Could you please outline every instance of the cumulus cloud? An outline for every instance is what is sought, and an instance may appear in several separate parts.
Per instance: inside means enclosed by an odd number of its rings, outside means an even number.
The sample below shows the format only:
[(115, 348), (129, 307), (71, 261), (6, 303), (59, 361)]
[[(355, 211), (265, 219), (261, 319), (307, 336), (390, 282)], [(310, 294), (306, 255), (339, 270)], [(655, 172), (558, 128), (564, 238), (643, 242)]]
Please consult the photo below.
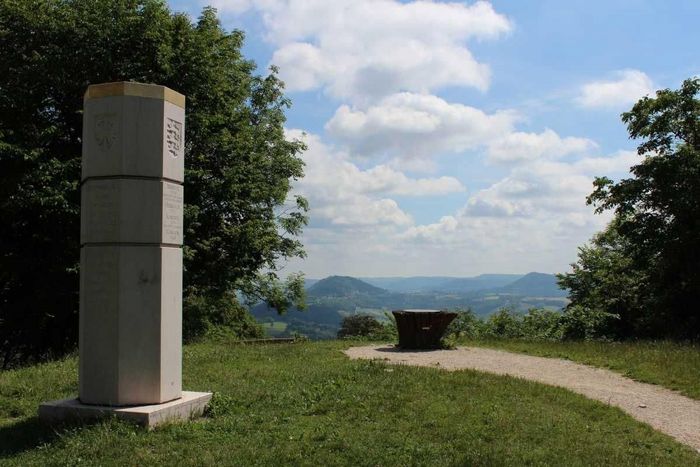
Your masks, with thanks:
[(535, 133), (513, 132), (489, 144), (488, 152), (489, 158), (492, 162), (503, 163), (512, 163), (544, 159), (556, 159), (571, 154), (585, 152), (598, 146), (591, 139), (572, 137), (561, 137), (551, 129), (546, 129), (541, 133)]
[(355, 108), (345, 105), (340, 107), (326, 125), (327, 132), (348, 147), (355, 153), (364, 155), (381, 154), (395, 155), (402, 158), (419, 158), (446, 152), (456, 153), (475, 148), (501, 137), (511, 131), (517, 116), (513, 111), (504, 111), (488, 114), (476, 108), (461, 104), (450, 103), (434, 95), (407, 93), (398, 93), (386, 97), (365, 109)]
[(420, 160), (446, 153), (457, 153), (485, 147), (489, 161), (500, 164), (520, 164), (543, 159), (558, 159), (569, 155), (585, 153), (598, 147), (591, 139), (576, 137), (562, 137), (549, 128), (539, 133), (515, 132), (514, 126), (520, 116), (513, 110), (504, 110), (489, 114), (473, 107), (457, 103), (450, 103), (434, 95), (407, 93), (398, 93), (386, 97), (365, 109), (342, 105), (325, 126), (326, 132), (355, 153), (367, 156), (378, 155), (395, 157), (394, 166), (418, 170), (433, 168)]
[[(261, 12), (269, 40), (276, 48), (271, 62), (280, 67), (281, 76), (290, 91), (322, 88), (335, 97), (354, 100), (366, 100), (401, 91), (426, 92), (444, 86), (468, 86), (483, 90), (488, 88), (490, 80), (490, 67), (477, 61), (465, 44), (472, 39), (494, 39), (510, 31), (512, 27), (508, 19), (494, 10), (490, 3), (480, 1), (470, 5), (459, 2), (440, 3), (429, 1), (402, 2), (395, 0), (234, 0), (229, 9), (237, 14), (247, 9), (255, 9)], [(219, 1), (218, 7), (226, 12), (228, 3)]]
[(573, 163), (573, 169), (585, 175), (602, 176), (608, 174), (620, 174), (627, 173), (630, 167), (641, 162), (640, 158), (636, 151), (626, 150), (620, 150), (608, 157), (590, 157), (581, 159)]
[(463, 192), (466, 188), (454, 177), (444, 176), (432, 178), (412, 178), (386, 165), (377, 165), (366, 169), (362, 169), (350, 161), (348, 154), (337, 150), (323, 143), (317, 135), (304, 135), (300, 130), (288, 130), (288, 137), (302, 139), (306, 142), (308, 149), (302, 156), (306, 164), (305, 177), (296, 184), (295, 191), (308, 197), (313, 209), (314, 216), (336, 225), (371, 225), (382, 224), (405, 225), (413, 223), (411, 217), (402, 210), (394, 199), (388, 197), (394, 195), (417, 197), (442, 195)]
[(505, 178), (486, 189), (480, 191), (470, 198), (467, 204), (459, 213), (463, 216), (499, 217), (509, 217), (513, 216), (528, 217), (559, 215), (566, 213), (588, 211), (585, 205), (585, 199), (592, 189), (592, 178), (578, 172), (573, 164), (545, 162), (538, 162), (525, 167), (516, 168)]
[(634, 151), (619, 151), (608, 156), (594, 157), (584, 157), (572, 162), (538, 160), (523, 166), (515, 166), (507, 177), (471, 196), (467, 203), (458, 213), (459, 217), (525, 217), (542, 219), (554, 216), (562, 216), (571, 220), (591, 217), (591, 208), (585, 204), (585, 200), (592, 190), (593, 176), (602, 175), (617, 177), (627, 176), (631, 166), (638, 162), (639, 158)]
[(513, 270), (511, 265), (518, 264), (522, 273), (530, 270), (551, 271), (563, 271), (575, 257), (576, 248), (588, 240), (593, 233), (601, 230), (612, 214), (594, 215), (592, 206), (586, 206), (585, 199), (592, 190), (593, 175), (624, 177), (639, 158), (633, 151), (619, 151), (608, 156), (586, 157), (570, 162), (539, 160), (514, 167), (507, 176), (492, 185), (473, 194), (462, 208), (434, 223), (410, 226), (396, 236), (405, 249), (427, 249), (434, 260), (445, 261), (445, 272), (449, 272), (449, 265), (458, 269), (456, 261), (476, 272)]
[(623, 106), (632, 104), (645, 95), (649, 95), (654, 93), (654, 85), (650, 77), (642, 71), (631, 69), (614, 72), (614, 79), (596, 81), (583, 85), (577, 98), (576, 101), (580, 106), (588, 108), (618, 108)]
[[(335, 145), (322, 137), (290, 129), (288, 137), (305, 139), (310, 148), (304, 154), (306, 176), (295, 183), (294, 194), (306, 195), (311, 205), (311, 223), (302, 236), (309, 256), (300, 267), (312, 277), (329, 274), (377, 275), (464, 274), (490, 272), (562, 271), (575, 257), (577, 247), (603, 226), (609, 217), (595, 216), (585, 202), (595, 175), (622, 176), (638, 158), (633, 151), (622, 151), (603, 157), (589, 157), (598, 147), (591, 139), (562, 135), (548, 128), (538, 132), (516, 131), (520, 116), (512, 110), (486, 111), (461, 103), (449, 102), (433, 94), (448, 85), (487, 90), (491, 80), (489, 66), (471, 53), (469, 41), (498, 39), (512, 30), (512, 23), (486, 2), (370, 0), (213, 0), (215, 6), (234, 15), (253, 10), (261, 16), (266, 39), (273, 49), (272, 63), (279, 66), (282, 78), (290, 91), (320, 90), (327, 97), (340, 100), (339, 107), (324, 128)], [(621, 70), (608, 79), (582, 85), (575, 103), (588, 108), (625, 106), (653, 90), (652, 80), (640, 70)], [(415, 177), (415, 172), (438, 169), (435, 156), (449, 153), (481, 157), (495, 165), (485, 169), (485, 178), (497, 175), (499, 179), (472, 193), (448, 171), (429, 177)], [(426, 212), (426, 201), (405, 200), (409, 197), (430, 197), (436, 212)], [(432, 214), (439, 220), (421, 221)]]
[(462, 207), (436, 221), (423, 224), (390, 222), (378, 224), (355, 224), (352, 229), (332, 227), (314, 229), (303, 238), (310, 254), (303, 267), (311, 273), (330, 270), (344, 274), (367, 275), (396, 274), (398, 263), (402, 274), (413, 275), (432, 273), (461, 275), (503, 271), (526, 272), (534, 270), (546, 272), (564, 271), (575, 257), (577, 248), (610, 220), (610, 214), (594, 215), (592, 206), (586, 206), (585, 199), (592, 189), (593, 175), (606, 175), (616, 178), (627, 177), (629, 167), (640, 160), (634, 151), (619, 151), (608, 155), (594, 157), (586, 156), (566, 161), (543, 158), (513, 165), (506, 176), (487, 187), (471, 194)]

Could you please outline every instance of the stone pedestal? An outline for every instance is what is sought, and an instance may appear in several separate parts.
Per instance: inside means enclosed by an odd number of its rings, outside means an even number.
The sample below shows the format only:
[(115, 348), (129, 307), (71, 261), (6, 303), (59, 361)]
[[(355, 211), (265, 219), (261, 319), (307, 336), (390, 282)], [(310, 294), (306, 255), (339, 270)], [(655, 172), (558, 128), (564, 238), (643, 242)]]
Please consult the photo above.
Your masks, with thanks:
[(41, 404), (39, 411), (39, 417), (48, 422), (62, 422), (67, 420), (89, 422), (102, 418), (112, 416), (148, 427), (149, 429), (164, 423), (190, 419), (201, 415), (212, 396), (212, 393), (183, 391), (180, 398), (170, 402), (152, 405), (121, 407), (83, 404), (77, 399), (67, 399), (48, 402)]
[[(170, 414), (178, 414), (177, 400), (196, 413), (202, 411), (209, 397), (182, 398), (181, 373), (183, 199), (185, 97), (165, 87), (135, 83), (109, 83), (89, 86), (84, 100), (82, 176), (80, 318), (80, 385), (78, 401), (57, 401), (41, 405), (40, 416), (51, 420), (65, 416), (112, 413), (119, 416), (128, 412), (117, 408), (125, 406), (149, 406), (157, 412), (157, 404), (169, 403)], [(152, 425), (151, 418), (126, 417)]]

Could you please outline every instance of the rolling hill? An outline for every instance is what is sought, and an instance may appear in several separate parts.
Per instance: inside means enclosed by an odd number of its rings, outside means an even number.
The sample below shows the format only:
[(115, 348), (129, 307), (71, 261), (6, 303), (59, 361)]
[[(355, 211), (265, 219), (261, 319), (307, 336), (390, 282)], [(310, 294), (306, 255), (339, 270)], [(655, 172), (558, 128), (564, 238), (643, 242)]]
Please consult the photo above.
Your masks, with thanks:
[(361, 280), (347, 276), (330, 276), (315, 283), (307, 291), (307, 295), (315, 297), (349, 297), (357, 295), (364, 295), (377, 296), (386, 294), (387, 290), (371, 285)]
[(483, 274), (475, 277), (453, 279), (442, 284), (434, 290), (453, 292), (472, 292), (502, 287), (512, 283), (522, 278), (522, 275), (514, 274)]
[(483, 274), (478, 276), (464, 278), (441, 276), (390, 277), (385, 278), (377, 277), (360, 278), (361, 280), (377, 287), (380, 287), (392, 292), (432, 292), (436, 291), (461, 293), (482, 290), (491, 289), (507, 285), (524, 276), (520, 274)]
[(516, 295), (524, 295), (538, 297), (566, 297), (568, 292), (559, 288), (555, 275), (532, 272), (509, 284), (497, 289), (498, 293), (506, 293)]
[[(267, 323), (269, 329), (282, 329), (286, 336), (298, 332), (314, 339), (334, 338), (344, 316), (356, 314), (369, 314), (381, 319), (386, 319), (385, 314), (393, 309), (419, 308), (438, 309), (470, 309), (479, 316), (487, 316), (505, 307), (524, 312), (533, 307), (558, 310), (567, 304), (566, 292), (558, 289), (554, 274), (530, 273), (525, 275), (491, 274), (467, 278), (434, 277), (382, 278), (371, 279), (375, 284), (349, 276), (331, 276), (314, 282), (307, 289), (307, 309), (303, 311), (293, 309), (281, 316), (261, 302), (250, 310), (259, 321)], [(274, 327), (274, 322), (280, 322), (280, 326)], [(383, 283), (387, 288), (377, 287)]]
[(436, 276), (416, 276), (412, 277), (360, 277), (359, 279), (370, 284), (387, 290), (393, 292), (421, 292), (437, 290), (444, 284), (457, 279), (456, 277)]

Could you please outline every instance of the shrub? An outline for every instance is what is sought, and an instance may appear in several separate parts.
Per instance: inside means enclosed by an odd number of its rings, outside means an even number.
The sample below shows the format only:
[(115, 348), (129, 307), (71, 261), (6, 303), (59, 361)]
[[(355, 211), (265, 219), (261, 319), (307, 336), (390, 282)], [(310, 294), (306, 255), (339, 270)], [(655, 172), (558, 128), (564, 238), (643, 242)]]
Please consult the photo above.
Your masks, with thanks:
[(261, 338), (266, 336), (262, 326), (253, 318), (245, 307), (241, 305), (233, 294), (227, 294), (222, 297), (214, 297), (207, 295), (190, 294), (185, 296), (183, 304), (183, 337), (186, 342), (190, 342), (199, 337), (215, 334), (224, 334), (241, 339), (248, 338)]
[(384, 325), (371, 315), (359, 315), (353, 315), (344, 317), (341, 324), (341, 327), (337, 334), (338, 338), (361, 337), (372, 339), (383, 340), (392, 338), (390, 325)]
[(484, 331), (484, 322), (469, 309), (458, 312), (458, 315), (452, 322), (445, 333), (446, 337), (452, 335), (458, 337), (477, 338), (481, 337)]
[(561, 327), (562, 339), (584, 339), (588, 340), (593, 339), (608, 339), (614, 337), (615, 329), (615, 322), (619, 319), (618, 315), (608, 313), (600, 310), (576, 305), (568, 307), (561, 317)]
[(519, 338), (533, 340), (560, 340), (563, 336), (563, 316), (561, 312), (543, 309), (532, 308), (525, 314), (504, 308), (485, 319), (477, 316), (470, 310), (460, 312), (448, 329), (445, 334), (456, 338), (463, 337), (474, 339), (503, 338)]
[(524, 337), (522, 322), (522, 317), (511, 310), (504, 308), (491, 315), (486, 321), (485, 331), (486, 337), (513, 338), (517, 338)]
[(521, 328), (522, 335), (529, 339), (540, 340), (561, 340), (563, 335), (562, 320), (563, 316), (561, 312), (551, 310), (532, 308), (522, 318)]

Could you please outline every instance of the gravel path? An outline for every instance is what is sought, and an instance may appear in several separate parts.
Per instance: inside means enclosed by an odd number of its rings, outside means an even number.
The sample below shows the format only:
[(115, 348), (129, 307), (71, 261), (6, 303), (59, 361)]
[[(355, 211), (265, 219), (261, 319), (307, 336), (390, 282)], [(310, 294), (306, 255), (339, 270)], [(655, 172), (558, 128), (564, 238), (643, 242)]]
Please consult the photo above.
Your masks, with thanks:
[(419, 351), (402, 351), (390, 346), (368, 346), (350, 348), (344, 352), (352, 359), (380, 359), (392, 364), (401, 364), (434, 367), (450, 370), (470, 369), (522, 378), (550, 385), (563, 387), (585, 396), (622, 409), (633, 417), (668, 435), (700, 452), (700, 402), (659, 386), (637, 382), (608, 370), (596, 368), (560, 359), (538, 357), (482, 348), (463, 347), (453, 350)]

